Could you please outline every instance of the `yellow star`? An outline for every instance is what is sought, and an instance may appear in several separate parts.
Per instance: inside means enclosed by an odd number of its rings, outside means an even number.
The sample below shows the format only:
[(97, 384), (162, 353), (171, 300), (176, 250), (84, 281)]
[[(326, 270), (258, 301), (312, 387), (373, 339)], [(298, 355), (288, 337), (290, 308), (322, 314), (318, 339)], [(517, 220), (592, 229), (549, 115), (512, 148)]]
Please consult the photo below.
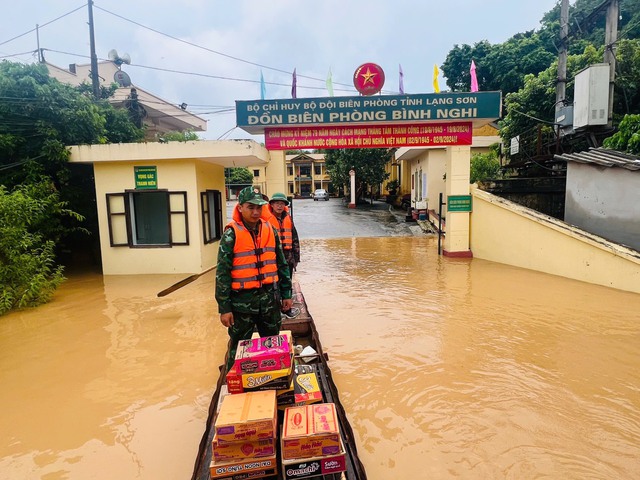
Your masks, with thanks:
[(373, 77), (378, 74), (370, 71), (370, 69), (368, 66), (366, 73), (360, 75), (364, 78), (363, 85), (365, 85), (369, 82), (375, 85)]

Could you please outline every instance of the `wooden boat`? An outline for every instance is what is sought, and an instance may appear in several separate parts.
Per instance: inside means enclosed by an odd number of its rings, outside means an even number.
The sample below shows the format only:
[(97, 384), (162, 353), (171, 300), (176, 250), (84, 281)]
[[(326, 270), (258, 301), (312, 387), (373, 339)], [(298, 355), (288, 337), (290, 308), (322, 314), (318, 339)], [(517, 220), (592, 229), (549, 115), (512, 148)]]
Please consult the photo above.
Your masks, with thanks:
[[(343, 445), (345, 449), (346, 471), (337, 474), (314, 476), (314, 479), (366, 480), (366, 472), (358, 456), (354, 435), (339, 397), (337, 388), (332, 378), (331, 370), (328, 365), (328, 357), (323, 351), (319, 336), (312, 318), (308, 311), (307, 306), (298, 283), (294, 281), (294, 305), (302, 310), (295, 319), (285, 319), (281, 329), (291, 331), (294, 338), (294, 344), (312, 347), (316, 353), (311, 361), (317, 368), (320, 387), (323, 395), (323, 402), (335, 403)], [(192, 480), (210, 480), (210, 466), (212, 458), (212, 444), (216, 412), (222, 389), (225, 383), (225, 368), (223, 364), (220, 368), (220, 376), (210, 404), (206, 427), (199, 446), (198, 455), (196, 459)], [(273, 479), (282, 479), (282, 472), (280, 467), (278, 476), (267, 477)]]

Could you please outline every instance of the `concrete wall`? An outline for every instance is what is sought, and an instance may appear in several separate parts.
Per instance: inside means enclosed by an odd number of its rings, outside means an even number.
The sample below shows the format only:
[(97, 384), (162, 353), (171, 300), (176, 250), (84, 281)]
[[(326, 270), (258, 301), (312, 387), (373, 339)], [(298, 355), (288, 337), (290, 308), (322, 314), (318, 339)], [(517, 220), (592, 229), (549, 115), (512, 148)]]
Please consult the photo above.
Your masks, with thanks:
[(567, 162), (567, 176), (565, 210), (565, 221), (568, 223), (616, 242), (627, 245), (640, 251), (640, 172), (627, 170), (623, 168), (605, 167), (592, 164), (585, 164), (574, 162)]
[[(189, 273), (201, 271), (203, 264), (200, 250), (203, 243), (203, 237), (200, 210), (199, 192), (196, 180), (196, 163), (193, 159), (184, 161), (98, 163), (94, 164), (96, 192), (103, 274), (123, 274), (178, 273)], [(110, 247), (106, 194), (122, 192), (135, 189), (134, 166), (157, 166), (158, 188), (173, 191), (187, 191), (187, 200), (189, 245), (172, 246), (171, 248), (148, 248)], [(224, 175), (222, 167), (216, 166), (221, 180), (221, 190), (224, 191)], [(217, 183), (213, 182), (209, 188), (213, 189)]]
[(636, 293), (640, 293), (640, 252), (608, 241), (600, 237), (585, 232), (566, 223), (480, 190), (472, 186), (473, 206), (471, 225), (470, 244), (474, 257), (525, 268)]

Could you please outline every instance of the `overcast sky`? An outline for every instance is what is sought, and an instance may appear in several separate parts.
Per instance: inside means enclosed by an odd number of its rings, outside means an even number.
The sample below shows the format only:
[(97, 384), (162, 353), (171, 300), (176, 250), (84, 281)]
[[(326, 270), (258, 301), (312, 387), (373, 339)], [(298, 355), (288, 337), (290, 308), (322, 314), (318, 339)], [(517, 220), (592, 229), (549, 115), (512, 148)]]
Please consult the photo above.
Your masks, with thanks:
[[(298, 98), (328, 96), (325, 81), (331, 68), (335, 95), (357, 95), (352, 80), (353, 71), (364, 62), (375, 62), (383, 68), (386, 78), (383, 93), (397, 94), (399, 64), (403, 69), (405, 93), (432, 93), (433, 65), (441, 66), (453, 45), (472, 44), (484, 40), (500, 44), (516, 33), (540, 28), (541, 19), (559, 0), (446, 0), (436, 2), (429, 0), (183, 0), (94, 0), (94, 17), (96, 52), (99, 59), (106, 59), (111, 48), (131, 56), (131, 65), (122, 66), (134, 84), (174, 104), (186, 103), (189, 111), (207, 119), (207, 132), (199, 134), (205, 139), (252, 138), (263, 142), (262, 136), (254, 137), (235, 127), (235, 100), (260, 99), (260, 73), (265, 77), (267, 99), (291, 98), (292, 71), (296, 68)], [(80, 0), (20, 0), (5, 8), (0, 18), (0, 58), (30, 63), (37, 61), (38, 36), (34, 28), (39, 25), (39, 40), (47, 61), (67, 69), (70, 63), (89, 63), (90, 47), (87, 6)], [(440, 89), (446, 89), (445, 78), (439, 77)], [(156, 68), (186, 73), (163, 71)]]

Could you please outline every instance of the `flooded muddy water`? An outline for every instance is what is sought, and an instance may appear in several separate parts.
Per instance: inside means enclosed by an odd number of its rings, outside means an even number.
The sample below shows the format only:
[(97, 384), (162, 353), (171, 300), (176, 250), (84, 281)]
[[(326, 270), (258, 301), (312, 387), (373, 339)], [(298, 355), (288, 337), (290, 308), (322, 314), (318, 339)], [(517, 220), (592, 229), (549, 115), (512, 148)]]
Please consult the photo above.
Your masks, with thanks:
[[(297, 276), (316, 324), (370, 479), (431, 479), (638, 478), (640, 459), (640, 295), (633, 294), (476, 259), (439, 258), (433, 237), (381, 237), (373, 238), (304, 239), (302, 259)], [(117, 276), (103, 277), (96, 273), (71, 274), (49, 305), (0, 317), (0, 433), (0, 479), (141, 479), (170, 480), (190, 478), (227, 338), (217, 319), (212, 273), (166, 297), (156, 298), (156, 293), (185, 277), (181, 275)]]

